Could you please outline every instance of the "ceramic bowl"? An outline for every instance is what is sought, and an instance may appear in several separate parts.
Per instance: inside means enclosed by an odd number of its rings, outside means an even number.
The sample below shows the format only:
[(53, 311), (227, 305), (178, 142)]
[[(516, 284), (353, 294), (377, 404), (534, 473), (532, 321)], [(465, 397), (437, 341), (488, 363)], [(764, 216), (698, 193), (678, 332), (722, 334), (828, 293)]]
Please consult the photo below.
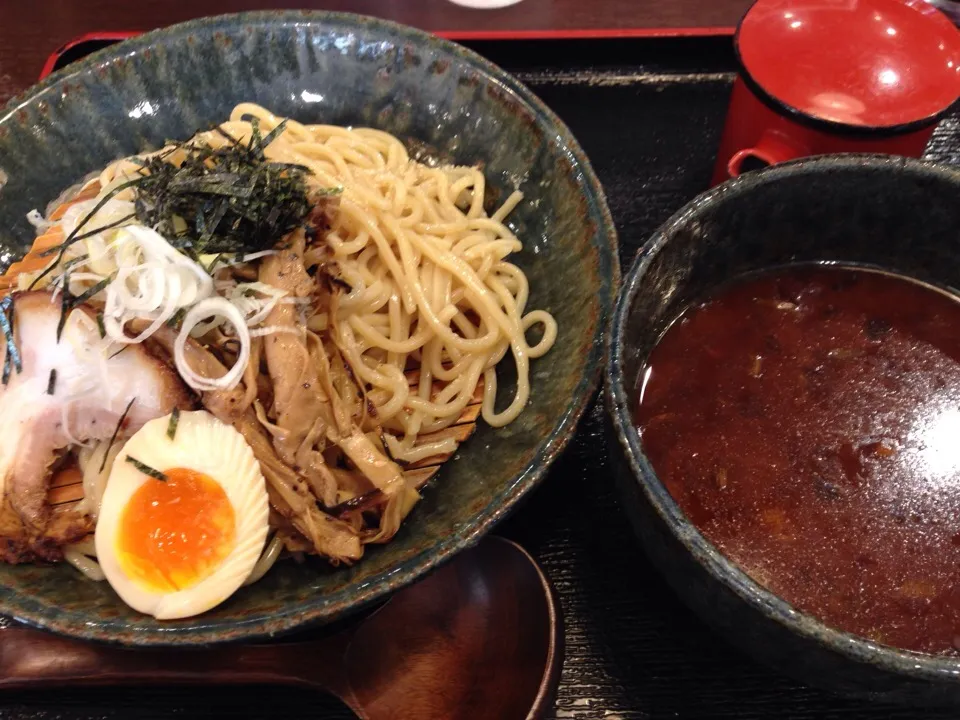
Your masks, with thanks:
[(759, 585), (726, 559), (686, 518), (648, 462), (631, 416), (637, 404), (636, 382), (648, 355), (668, 325), (693, 301), (733, 277), (752, 270), (801, 261), (840, 261), (875, 265), (950, 288), (960, 288), (960, 265), (955, 261), (960, 220), (960, 171), (919, 161), (879, 156), (837, 155), (789, 163), (734, 179), (693, 200), (662, 226), (638, 254), (622, 288), (615, 314), (606, 390), (618, 481), (625, 505), (645, 550), (682, 599), (697, 613), (738, 646), (765, 662), (812, 684), (855, 695), (909, 702), (960, 703), (960, 659), (899, 651), (831, 628), (800, 612)]
[(70, 566), (0, 566), (0, 610), (18, 620), (71, 636), (141, 646), (202, 644), (263, 637), (340, 618), (406, 585), (480, 538), (544, 477), (545, 471), (569, 439), (602, 371), (606, 331), (618, 283), (616, 236), (603, 193), (583, 151), (562, 122), (520, 83), (469, 50), (419, 31), (377, 19), (320, 12), (250, 13), (205, 19), (143, 35), (100, 52), (56, 74), (10, 102), (0, 120), (0, 243), (6, 261), (23, 251), (34, 233), (24, 214), (49, 203), (66, 187), (117, 157), (160, 146), (168, 138), (185, 138), (226, 118), (235, 104), (249, 100), (302, 122), (370, 126), (388, 131), (443, 160), (484, 166), (491, 205), (519, 186), (528, 199), (510, 218), (525, 247), (516, 259), (530, 277), (530, 304), (553, 312), (561, 328), (556, 345), (546, 359), (532, 363), (532, 401), (516, 422), (496, 432), (482, 424), (427, 488), (423, 499), (391, 544), (371, 548), (354, 568), (333, 570), (322, 563), (279, 563), (264, 580), (242, 590), (217, 609), (190, 620), (160, 623), (128, 609), (106, 585), (85, 581)]

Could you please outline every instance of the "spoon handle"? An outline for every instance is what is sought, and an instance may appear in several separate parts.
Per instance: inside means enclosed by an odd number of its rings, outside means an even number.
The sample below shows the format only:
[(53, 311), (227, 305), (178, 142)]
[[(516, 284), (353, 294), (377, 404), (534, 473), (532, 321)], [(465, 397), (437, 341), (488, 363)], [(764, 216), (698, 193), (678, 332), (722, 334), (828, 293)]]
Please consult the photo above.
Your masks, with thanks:
[[(200, 684), (274, 683), (305, 686), (329, 691), (351, 705), (341, 669), (343, 655), (349, 642), (349, 632), (306, 643), (290, 643), (271, 645), (233, 645), (199, 649), (137, 650), (77, 641), (43, 632), (15, 626), (0, 628), (0, 687), (7, 688), (60, 685), (162, 684), (167, 683)], [(309, 656), (296, 650), (309, 645)]]
[(352, 619), (335, 634), (301, 635), (301, 641), (258, 645), (221, 645), (205, 648), (131, 649), (74, 640), (18, 626), (0, 626), (0, 688), (51, 687), (70, 685), (164, 684), (288, 684), (324, 690), (337, 697), (363, 720), (501, 720), (545, 718), (551, 707), (563, 657), (562, 619), (547, 580), (528, 553), (509, 541), (491, 538), (468, 550), (421, 581), (398, 592), (369, 616)]

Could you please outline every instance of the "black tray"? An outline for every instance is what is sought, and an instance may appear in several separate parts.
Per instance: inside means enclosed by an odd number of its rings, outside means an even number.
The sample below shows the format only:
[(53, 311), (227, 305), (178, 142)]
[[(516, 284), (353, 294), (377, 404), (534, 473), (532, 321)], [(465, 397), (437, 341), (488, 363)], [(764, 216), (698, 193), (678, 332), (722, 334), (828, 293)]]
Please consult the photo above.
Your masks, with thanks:
[[(642, 554), (615, 495), (603, 429), (603, 406), (596, 401), (585, 417), (575, 439), (542, 486), (498, 531), (529, 548), (557, 588), (566, 618), (566, 655), (556, 708), (557, 720), (638, 720), (642, 718), (829, 718), (868, 719), (921, 717), (917, 711), (838, 698), (778, 676), (727, 645), (679, 603)], [(622, 263), (625, 269), (647, 236), (679, 207), (707, 187), (735, 67), (730, 37), (676, 39), (476, 42), (472, 47), (516, 74), (568, 123), (588, 154), (604, 186), (620, 235)], [(0, 718), (30, 720), (109, 718), (352, 718), (352, 714), (336, 701), (307, 691), (255, 686), (238, 688), (174, 688), (63, 690), (0, 694)], [(927, 155), (936, 160), (960, 163), (960, 123), (956, 116), (945, 119), (935, 135)], [(956, 712), (922, 712), (924, 718), (955, 718)]]

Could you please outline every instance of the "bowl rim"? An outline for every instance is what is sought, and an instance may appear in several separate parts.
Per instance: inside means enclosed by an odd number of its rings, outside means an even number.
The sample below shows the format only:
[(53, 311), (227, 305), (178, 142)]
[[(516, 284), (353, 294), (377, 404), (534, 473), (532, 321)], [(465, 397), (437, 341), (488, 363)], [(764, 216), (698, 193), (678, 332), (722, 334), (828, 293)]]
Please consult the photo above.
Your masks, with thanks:
[(606, 405), (621, 450), (626, 456), (633, 480), (672, 534), (701, 567), (753, 609), (794, 633), (827, 648), (854, 662), (875, 664), (905, 676), (927, 681), (960, 683), (960, 659), (931, 655), (884, 645), (832, 627), (799, 610), (755, 581), (717, 549), (688, 519), (656, 474), (642, 449), (640, 438), (632, 419), (630, 382), (625, 373), (625, 338), (630, 315), (629, 310), (653, 260), (677, 230), (732, 195), (748, 192), (754, 186), (774, 183), (785, 177), (828, 174), (833, 170), (865, 169), (881, 172), (906, 172), (928, 177), (937, 176), (960, 185), (960, 170), (926, 160), (865, 153), (844, 153), (803, 158), (741, 175), (702, 193), (686, 204), (657, 229), (638, 251), (629, 271), (625, 274), (615, 310), (605, 384)]
[[(601, 381), (610, 341), (609, 327), (620, 279), (617, 231), (601, 185), (585, 152), (565, 123), (519, 80), (472, 50), (422, 30), (380, 18), (350, 13), (316, 10), (271, 10), (221, 14), (204, 17), (152, 30), (96, 52), (56, 72), (10, 99), (0, 112), (0, 127), (20, 110), (71, 79), (193, 32), (202, 32), (211, 28), (237, 31), (251, 24), (258, 29), (317, 29), (373, 32), (395, 42), (435, 48), (478, 72), (485, 82), (514, 97), (556, 144), (555, 152), (567, 157), (596, 229), (589, 245), (596, 248), (600, 263), (599, 310), (582, 374), (564, 412), (553, 420), (553, 429), (539, 440), (529, 463), (465, 525), (453, 529), (445, 538), (370, 578), (300, 603), (290, 604), (278, 611), (228, 620), (205, 620), (204, 615), (195, 616), (193, 625), (166, 627), (139, 624), (135, 621), (99, 620), (93, 624), (49, 610), (32, 601), (29, 595), (0, 588), (0, 611), (21, 623), (74, 638), (127, 646), (180, 647), (268, 639), (296, 630), (328, 624), (352, 616), (450, 560), (456, 553), (473, 545), (516, 507), (519, 501), (541, 482), (551, 464), (567, 445)], [(20, 607), (12, 608), (6, 603), (16, 598)]]

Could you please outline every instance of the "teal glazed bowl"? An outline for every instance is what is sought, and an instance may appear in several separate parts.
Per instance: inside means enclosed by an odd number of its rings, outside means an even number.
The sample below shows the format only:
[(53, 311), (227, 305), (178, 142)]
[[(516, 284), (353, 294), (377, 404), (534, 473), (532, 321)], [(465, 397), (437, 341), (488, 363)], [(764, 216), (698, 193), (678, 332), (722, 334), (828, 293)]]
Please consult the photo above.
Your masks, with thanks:
[[(331, 569), (321, 562), (279, 563), (262, 581), (241, 590), (217, 609), (188, 620), (159, 622), (128, 609), (106, 584), (89, 582), (68, 565), (0, 565), (0, 611), (19, 621), (70, 636), (138, 646), (183, 646), (262, 638), (339, 619), (404, 586), (477, 541), (543, 478), (547, 468), (567, 443), (599, 379), (619, 276), (616, 234), (602, 190), (582, 150), (565, 125), (524, 86), (473, 52), (425, 33), (378, 19), (319, 12), (266, 12), (203, 19), (152, 32), (104, 50), (56, 74), (10, 102), (0, 120), (0, 253), (7, 264), (25, 250), (35, 234), (24, 215), (53, 201), (63, 189), (120, 156), (158, 147), (168, 138), (185, 138), (226, 118), (236, 103), (251, 101), (302, 122), (369, 126), (391, 132), (435, 157), (462, 164), (482, 164), (491, 206), (518, 187), (526, 198), (510, 219), (525, 248), (515, 257), (530, 279), (530, 305), (552, 312), (560, 325), (557, 343), (548, 356), (531, 365), (532, 400), (517, 421), (496, 431), (482, 424), (425, 489), (423, 498), (391, 544), (368, 548), (364, 559), (351, 569)], [(508, 377), (502, 392), (513, 392)]]
[(634, 422), (642, 377), (649, 355), (667, 328), (685, 309), (738, 276), (764, 269), (805, 262), (838, 262), (883, 268), (955, 292), (960, 288), (960, 264), (956, 263), (957, 230), (960, 225), (960, 170), (904, 157), (850, 154), (808, 158), (741, 175), (693, 199), (658, 229), (637, 255), (624, 281), (614, 318), (606, 384), (613, 466), (623, 505), (648, 556), (682, 601), (730, 642), (768, 666), (812, 685), (869, 700), (960, 707), (960, 657), (907, 651), (844, 632), (789, 604), (728, 559), (686, 516), (652, 466)]

